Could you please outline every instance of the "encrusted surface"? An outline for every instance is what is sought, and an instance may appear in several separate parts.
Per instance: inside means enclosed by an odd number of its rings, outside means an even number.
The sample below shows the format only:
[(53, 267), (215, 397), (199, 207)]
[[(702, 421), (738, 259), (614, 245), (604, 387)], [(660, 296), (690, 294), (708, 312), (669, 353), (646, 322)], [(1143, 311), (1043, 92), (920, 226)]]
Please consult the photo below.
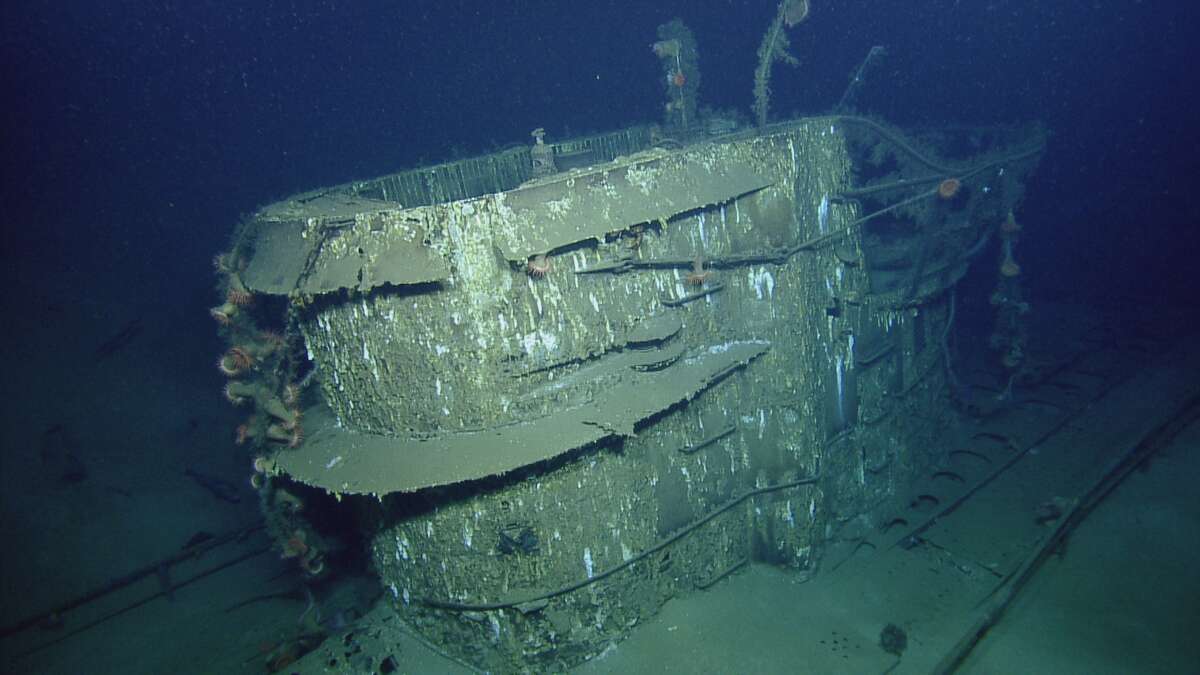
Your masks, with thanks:
[[(689, 282), (694, 261), (769, 252), (818, 232), (816, 203), (845, 180), (848, 163), (839, 137), (815, 121), (774, 135), (694, 149), (676, 168), (718, 163), (721, 156), (772, 180), (766, 188), (662, 222), (620, 223), (617, 228), (637, 225), (606, 241), (585, 243), (547, 259), (545, 274), (533, 275), (498, 251), (521, 249), (532, 223), (514, 216), (509, 193), (403, 211), (403, 221), (428, 234), (430, 245), (453, 271), (445, 282), (411, 291), (400, 289), (322, 305), (301, 325), (310, 352), (321, 370), (324, 391), (339, 420), (349, 429), (377, 434), (430, 435), (483, 430), (545, 417), (587, 403), (610, 384), (587, 373), (627, 346), (628, 335), (648, 317), (677, 312), (683, 327), (678, 338), (693, 348), (731, 340), (764, 339), (776, 344), (774, 319), (788, 313), (822, 312), (838, 289), (848, 284), (831, 260), (799, 256), (782, 265), (745, 262), (707, 273), (703, 283), (723, 289), (679, 308), (666, 305), (697, 291)], [(655, 265), (625, 273), (577, 274), (619, 260), (636, 260)], [(837, 227), (850, 213), (839, 206), (824, 226)], [(661, 174), (666, 159), (655, 158), (653, 164)], [(825, 324), (807, 319), (791, 327)], [(653, 198), (635, 191), (637, 198), (653, 204)], [(789, 293), (781, 299), (775, 292), (786, 285)]]
[[(328, 410), (305, 416), (306, 441), (296, 450), (280, 450), (278, 465), (290, 477), (337, 493), (386, 495), (367, 519), (375, 567), (401, 613), (424, 635), (478, 666), (495, 671), (562, 671), (612, 645), (674, 594), (705, 586), (748, 559), (810, 571), (838, 523), (855, 522), (929, 461), (924, 449), (939, 427), (928, 415), (941, 390), (942, 339), (949, 313), (945, 290), (967, 265), (952, 250), (946, 266), (926, 265), (915, 282), (872, 295), (854, 201), (835, 198), (849, 188), (850, 160), (837, 117), (777, 125), (755, 135), (624, 157), (593, 169), (568, 172), (504, 192), (410, 208), (387, 202), (331, 203), (324, 217), (301, 216), (304, 204), (279, 208), (262, 238), (299, 249), (277, 259), (296, 280), (296, 318)], [(801, 246), (816, 240), (835, 241), (835, 246)]]
[[(437, 213), (449, 222), (447, 251), (459, 264), (438, 311), (422, 297), (405, 297), (393, 306), (424, 321), (378, 321), (380, 304), (344, 304), (322, 313), (309, 335), (318, 362), (337, 357), (339, 379), (361, 370), (354, 348), (335, 348), (351, 335), (387, 333), (392, 345), (415, 345), (427, 355), (401, 378), (408, 391), (386, 396), (342, 379), (355, 396), (327, 390), (349, 427), (448, 430), (534, 419), (604, 400), (610, 362), (628, 358), (645, 344), (660, 354), (679, 344), (687, 349), (679, 364), (647, 373), (644, 382), (683, 394), (691, 387), (671, 373), (711, 345), (770, 343), (770, 349), (719, 383), (649, 419), (630, 437), (608, 420), (612, 440), (599, 442), (586, 452), (462, 498), (446, 500), (380, 530), (373, 542), (376, 567), (404, 613), (423, 632), (481, 667), (501, 671), (532, 667), (559, 671), (603, 649), (653, 613), (671, 595), (709, 583), (748, 557), (808, 569), (826, 521), (826, 495), (815, 485), (760, 496), (703, 524), (677, 543), (608, 580), (553, 599), (536, 610), (449, 613), (420, 607), (420, 597), (469, 603), (535, 596), (609, 570), (699, 520), (749, 489), (792, 481), (822, 466), (826, 437), (824, 401), (839, 394), (831, 363), (853, 368), (851, 324), (826, 310), (860, 282), (831, 256), (800, 254), (778, 263), (754, 258), (839, 227), (855, 217), (852, 208), (835, 206), (822, 223), (818, 205), (847, 181), (849, 166), (840, 137), (824, 123), (814, 120), (768, 136), (703, 148), (701, 152), (743, 163), (771, 183), (761, 189), (553, 257), (548, 275), (534, 280), (509, 260), (525, 250), (496, 254), (516, 231), (504, 216), (508, 207), (484, 198), (471, 203), (469, 216), (452, 204)], [(498, 548), (499, 532), (528, 527), (541, 543), (536, 552), (505, 554)], [(622, 259), (653, 263), (622, 273), (575, 274), (581, 270), (618, 268)], [(719, 285), (722, 289), (677, 306), (669, 303)], [(829, 466), (840, 469), (859, 454), (845, 452)], [(444, 408), (426, 418), (430, 399)], [(393, 408), (374, 407), (377, 394)], [(689, 275), (702, 275), (700, 286), (689, 284)], [(487, 391), (485, 398), (459, 393)]]
[(506, 259), (517, 261), (589, 239), (602, 240), (605, 235), (637, 224), (669, 219), (683, 212), (726, 202), (768, 186), (772, 180), (762, 177), (749, 162), (732, 156), (724, 146), (706, 145), (681, 153), (654, 151), (585, 171), (537, 183), (505, 194), (506, 216), (518, 226), (496, 241)]
[[(476, 479), (511, 471), (615, 435), (632, 436), (634, 425), (675, 404), (689, 400), (731, 372), (767, 351), (766, 343), (752, 342), (714, 346), (653, 373), (640, 372), (639, 363), (655, 363), (657, 350), (630, 352), (617, 367), (625, 371), (590, 403), (533, 421), (485, 430), (418, 439), (349, 432), (325, 421), (298, 450), (279, 455), (279, 467), (294, 479), (340, 493), (384, 495)], [(317, 427), (309, 416), (309, 428)]]
[(346, 289), (365, 291), (387, 284), (400, 286), (435, 282), (446, 278), (449, 272), (446, 262), (430, 248), (428, 230), (403, 215), (403, 210), (393, 203), (343, 195), (333, 192), (298, 197), (263, 208), (249, 226), (246, 268), (242, 273), (242, 280), (251, 291), (285, 296), (292, 293), (319, 294)]

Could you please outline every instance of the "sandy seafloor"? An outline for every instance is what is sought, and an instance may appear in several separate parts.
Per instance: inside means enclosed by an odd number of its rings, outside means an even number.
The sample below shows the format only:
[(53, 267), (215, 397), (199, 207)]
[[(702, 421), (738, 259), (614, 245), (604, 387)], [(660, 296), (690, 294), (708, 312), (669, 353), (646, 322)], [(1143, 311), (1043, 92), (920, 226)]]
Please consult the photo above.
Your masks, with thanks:
[[(21, 288), (18, 295), (41, 311), (7, 313), (0, 469), (3, 549), (0, 604), (4, 626), (66, 601), (180, 549), (196, 532), (225, 533), (257, 522), (257, 504), (249, 488), (236, 505), (216, 499), (182, 474), (187, 467), (241, 481), (249, 474), (248, 458), (229, 439), (237, 414), (223, 401), (213, 363), (217, 340), (195, 337), (212, 326), (183, 308), (205, 301), (128, 307), (99, 289), (81, 296), (72, 288)], [(975, 651), (964, 672), (1182, 673), (1200, 664), (1200, 578), (1193, 563), (1200, 555), (1200, 508), (1192, 477), (1200, 475), (1200, 426), (1194, 424), (1112, 494), (1071, 537), (1066, 551), (1047, 562), (1001, 623)], [(882, 589), (892, 571), (903, 584), (903, 570), (827, 566), (808, 582), (784, 570), (752, 565), (706, 591), (679, 598), (578, 672), (775, 673), (884, 672), (897, 664), (877, 643), (886, 616), (907, 616), (909, 650), (892, 672), (925, 672), (919, 654), (931, 635), (954, 634), (958, 615), (932, 605), (897, 607)], [(225, 608), (261, 593), (292, 593), (303, 580), (291, 565), (277, 558), (260, 531), (173, 571), (174, 581), (243, 555), (245, 560), (121, 614), (122, 609), (158, 592), (160, 581), (154, 576), (63, 616), (61, 625), (30, 629), (0, 641), (3, 670), (16, 673), (260, 673), (270, 648), (299, 631), (306, 602), (301, 595), (265, 600), (231, 612)], [(368, 576), (316, 588), (334, 641), (283, 672), (378, 672), (383, 658), (391, 656), (400, 673), (464, 672), (408, 637), (381, 607), (366, 620), (344, 625), (330, 618), (340, 608), (348, 621), (378, 593)], [(46, 430), (60, 425), (87, 469), (86, 481), (59, 485), (40, 455)], [(96, 346), (141, 315), (143, 328), (127, 347), (96, 363)]]

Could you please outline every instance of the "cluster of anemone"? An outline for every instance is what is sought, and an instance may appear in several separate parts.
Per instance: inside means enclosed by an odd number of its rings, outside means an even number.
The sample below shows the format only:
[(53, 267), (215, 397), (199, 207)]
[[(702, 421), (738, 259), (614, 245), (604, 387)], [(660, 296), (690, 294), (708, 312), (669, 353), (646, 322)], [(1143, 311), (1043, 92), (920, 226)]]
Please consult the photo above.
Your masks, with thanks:
[(253, 401), (257, 412), (262, 414), (265, 419), (265, 425), (259, 422), (259, 414), (251, 415), (245, 422), (238, 426), (235, 432), (235, 441), (239, 446), (262, 437), (269, 441), (295, 448), (302, 444), (305, 438), (302, 423), (303, 414), (298, 405), (298, 389), (285, 387), (283, 396), (274, 396), (260, 384), (235, 380), (227, 383), (224, 391), (226, 399), (232, 404), (240, 406)]
[(213, 262), (215, 269), (222, 279), (225, 287), (223, 304), (210, 309), (210, 316), (223, 327), (231, 327), (242, 310), (253, 305), (254, 296), (246, 287), (239, 276), (244, 262), (239, 256), (231, 252), (216, 255)]
[(299, 389), (293, 385), (280, 386), (275, 373), (275, 361), (286, 349), (287, 339), (276, 331), (260, 329), (254, 317), (255, 296), (240, 278), (245, 262), (234, 253), (224, 253), (214, 258), (214, 266), (221, 277), (224, 303), (209, 310), (212, 316), (224, 329), (232, 344), (217, 360), (217, 369), (229, 379), (224, 390), (225, 399), (237, 407), (253, 402), (257, 413), (236, 428), (235, 441), (239, 444), (264, 441), (297, 447), (304, 441), (304, 433), (300, 424)]
[(303, 427), (296, 423), (289, 428), (281, 424), (269, 424), (266, 430), (266, 436), (268, 440), (285, 445), (289, 448), (293, 449), (299, 447), (304, 441)]
[[(266, 328), (260, 322), (271, 309), (271, 302), (261, 302), (242, 280), (246, 261), (235, 253), (225, 253), (214, 258), (214, 265), (220, 277), (219, 293), (223, 302), (209, 311), (230, 346), (217, 360), (217, 368), (227, 378), (223, 394), (230, 404), (250, 408), (248, 416), (234, 430), (234, 443), (251, 446), (253, 455), (249, 484), (259, 495), (269, 531), (283, 558), (294, 559), (305, 573), (315, 576), (325, 573), (326, 543), (301, 514), (305, 503), (277, 477), (280, 473), (274, 458), (283, 448), (296, 448), (305, 441), (301, 404), (302, 387), (289, 381), (288, 339), (286, 335)], [(550, 264), (543, 257), (535, 266), (547, 272)]]
[(281, 559), (297, 559), (302, 569), (310, 575), (315, 576), (324, 571), (324, 556), (318, 548), (309, 544), (305, 530), (297, 528), (292, 535), (285, 540), (281, 546), (282, 550)]
[(260, 392), (256, 399), (260, 411), (266, 414), (269, 419), (265, 432), (266, 439), (273, 442), (283, 444), (290, 448), (295, 448), (302, 444), (304, 439), (301, 410), (293, 405), (290, 406), (279, 397)]
[(301, 499), (288, 490), (279, 488), (274, 490), (270, 498), (271, 509), (277, 519), (275, 525), (276, 537), (281, 553), (281, 559), (295, 559), (306, 573), (313, 576), (321, 575), (325, 568), (324, 544), (319, 536), (297, 518), (304, 505)]
[(283, 397), (273, 395), (260, 383), (255, 383), (236, 380), (226, 383), (225, 396), (229, 402), (235, 405), (243, 405), (249, 402), (254, 402), (256, 410), (265, 418), (265, 425), (259, 422), (259, 414), (251, 415), (247, 421), (238, 426), (235, 432), (235, 442), (240, 445), (262, 437), (269, 441), (285, 445), (291, 448), (298, 447), (304, 441), (304, 432), (302, 426), (302, 412), (297, 405), (298, 395), (288, 395), (287, 387)]
[(293, 408), (286, 405), (280, 398), (273, 396), (265, 396), (260, 398), (259, 403), (260, 409), (272, 418), (274, 422), (286, 429), (290, 430), (300, 425), (302, 414), (298, 408)]

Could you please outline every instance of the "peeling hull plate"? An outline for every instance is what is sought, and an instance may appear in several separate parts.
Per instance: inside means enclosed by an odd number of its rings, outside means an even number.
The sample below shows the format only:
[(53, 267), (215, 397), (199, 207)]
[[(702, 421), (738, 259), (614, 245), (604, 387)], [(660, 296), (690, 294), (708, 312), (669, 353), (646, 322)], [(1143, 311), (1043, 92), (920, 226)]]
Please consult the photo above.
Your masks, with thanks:
[(298, 450), (283, 450), (277, 458), (279, 468), (295, 480), (337, 493), (382, 495), (456, 483), (497, 475), (552, 458), (612, 436), (633, 436), (635, 425), (679, 403), (687, 401), (768, 350), (767, 342), (754, 341), (715, 346), (654, 373), (629, 372), (621, 384), (606, 391), (590, 404), (527, 423), (480, 432), (453, 434), (426, 440), (396, 438), (353, 432), (338, 428), (331, 420), (320, 420), (319, 427)]
[(524, 226), (496, 241), (506, 259), (521, 262), (530, 256), (591, 239), (602, 239), (608, 233), (726, 201), (763, 189), (772, 183), (746, 163), (723, 157), (718, 161), (700, 151), (636, 160), (627, 165), (610, 165), (581, 174), (572, 174), (544, 183), (522, 187), (504, 194), (505, 202)]
[(296, 290), (313, 295), (347, 289), (365, 291), (387, 284), (398, 285), (431, 283), (443, 280), (450, 274), (447, 264), (424, 243), (424, 229), (414, 224), (397, 204), (335, 194), (320, 194), (278, 203), (260, 211), (248, 228), (247, 237), (251, 243), (246, 268), (241, 274), (242, 282), (255, 293), (286, 295)]

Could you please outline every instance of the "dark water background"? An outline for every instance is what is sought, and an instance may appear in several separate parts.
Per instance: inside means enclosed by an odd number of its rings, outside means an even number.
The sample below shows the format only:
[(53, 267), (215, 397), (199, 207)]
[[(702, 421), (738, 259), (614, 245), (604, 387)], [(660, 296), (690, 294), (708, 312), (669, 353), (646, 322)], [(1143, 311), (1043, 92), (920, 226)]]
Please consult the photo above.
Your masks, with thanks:
[[(26, 283), (48, 269), (72, 268), (67, 277), (77, 284), (137, 283), (130, 293), (166, 293), (191, 306), (201, 321), (211, 253), (222, 247), (238, 215), (296, 191), (528, 141), (528, 130), (543, 125), (556, 137), (658, 119), (661, 99), (659, 64), (648, 48), (657, 25), (679, 16), (698, 36), (703, 77), (702, 104), (748, 111), (756, 47), (776, 5), (771, 2), (255, 2), (16, 2), (0, 9), (5, 100), (2, 106), (6, 264), (19, 266)], [(1194, 2), (954, 0), (908, 3), (814, 1), (811, 17), (792, 36), (802, 67), (775, 69), (773, 112), (813, 114), (830, 110), (871, 45), (885, 45), (889, 53), (862, 92), (859, 108), (901, 125), (1043, 121), (1056, 133), (1020, 216), (1030, 229), (1024, 250), (1031, 284), (1144, 294), (1194, 283), (1186, 271), (1197, 236), (1197, 156), (1195, 47), (1200, 10)]]

